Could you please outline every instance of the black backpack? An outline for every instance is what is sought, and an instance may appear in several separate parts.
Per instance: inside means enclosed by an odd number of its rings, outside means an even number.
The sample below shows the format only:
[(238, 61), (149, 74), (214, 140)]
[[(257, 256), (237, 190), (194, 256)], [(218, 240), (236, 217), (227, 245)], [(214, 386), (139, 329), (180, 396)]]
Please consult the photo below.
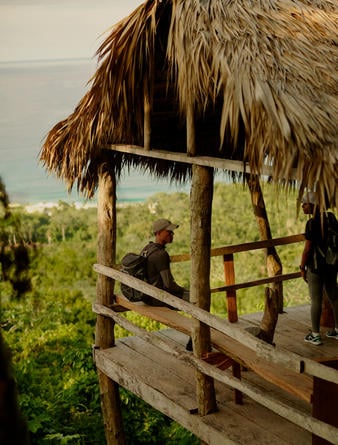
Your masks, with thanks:
[(325, 246), (323, 250), (317, 245), (317, 253), (322, 259), (326, 265), (335, 266), (337, 267), (338, 261), (338, 222), (336, 218), (333, 213), (328, 213), (326, 219), (327, 228), (326, 226)]
[[(141, 254), (137, 254), (130, 252), (125, 255), (121, 261), (121, 271), (141, 280), (147, 281), (147, 260), (149, 255), (157, 249), (156, 243), (151, 243), (149, 249), (144, 249)], [(143, 301), (143, 299), (146, 295), (142, 292), (135, 289), (123, 283), (120, 284), (122, 294), (131, 302), (136, 302)]]

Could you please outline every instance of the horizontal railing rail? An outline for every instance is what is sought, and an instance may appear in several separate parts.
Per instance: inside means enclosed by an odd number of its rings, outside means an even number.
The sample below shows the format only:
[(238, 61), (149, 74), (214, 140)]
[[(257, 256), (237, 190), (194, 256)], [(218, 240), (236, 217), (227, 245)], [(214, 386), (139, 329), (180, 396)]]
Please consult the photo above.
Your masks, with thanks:
[(306, 373), (338, 384), (338, 372), (334, 369), (321, 364), (279, 347), (271, 345), (259, 339), (248, 332), (243, 328), (229, 322), (225, 319), (213, 314), (179, 298), (161, 289), (159, 289), (145, 282), (113, 268), (98, 264), (94, 264), (94, 270), (99, 273), (132, 287), (137, 290), (151, 296), (160, 301), (178, 309), (244, 345), (255, 351), (258, 356), (292, 370), (301, 373)]
[[(304, 234), (296, 234), (298, 235), (293, 235), (266, 240), (263, 240), (227, 246), (218, 248), (212, 248), (210, 252), (211, 257), (243, 252), (260, 249), (296, 243), (303, 241), (305, 238)], [(173, 255), (170, 257), (172, 262), (182, 262), (190, 260), (190, 254), (179, 254), (177, 255)]]

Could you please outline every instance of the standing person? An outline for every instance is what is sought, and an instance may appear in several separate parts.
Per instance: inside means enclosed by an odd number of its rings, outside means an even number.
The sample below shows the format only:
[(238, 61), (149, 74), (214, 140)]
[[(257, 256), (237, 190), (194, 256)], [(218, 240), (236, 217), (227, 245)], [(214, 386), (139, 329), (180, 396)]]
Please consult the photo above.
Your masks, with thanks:
[(323, 290), (324, 289), (332, 307), (335, 323), (335, 329), (327, 333), (326, 336), (334, 338), (338, 340), (338, 306), (337, 283), (337, 265), (326, 264), (325, 257), (317, 252), (321, 251), (325, 253), (327, 248), (327, 236), (329, 223), (338, 227), (338, 223), (333, 213), (321, 213), (317, 206), (317, 197), (315, 192), (306, 192), (302, 199), (302, 208), (305, 215), (314, 215), (307, 221), (305, 231), (305, 244), (301, 259), (300, 269), (302, 278), (307, 282), (311, 301), (311, 317), (312, 331), (305, 336), (304, 340), (315, 345), (321, 345), (322, 341), (320, 333), (320, 322), (322, 307)]
[[(153, 222), (153, 233), (155, 237), (155, 241), (149, 243), (142, 249), (141, 254), (148, 252), (147, 257), (147, 281), (151, 284), (172, 294), (189, 302), (189, 291), (177, 284), (171, 272), (170, 265), (170, 259), (169, 255), (165, 249), (166, 245), (173, 242), (174, 232), (179, 226), (166, 219), (162, 218)], [(143, 298), (145, 303), (155, 306), (164, 306), (165, 304), (149, 296)]]

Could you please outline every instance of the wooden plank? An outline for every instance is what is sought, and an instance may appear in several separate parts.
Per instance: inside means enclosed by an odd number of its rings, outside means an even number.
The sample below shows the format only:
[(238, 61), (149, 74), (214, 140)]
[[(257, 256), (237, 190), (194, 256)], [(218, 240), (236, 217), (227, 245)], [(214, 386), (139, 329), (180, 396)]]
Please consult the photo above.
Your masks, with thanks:
[[(124, 339), (120, 339), (121, 354), (126, 354), (128, 362), (132, 356), (134, 362), (128, 364), (129, 371), (136, 375), (143, 381), (155, 388), (170, 399), (175, 394), (174, 400), (188, 412), (195, 412), (197, 407), (194, 379), (191, 379), (191, 367), (182, 361), (178, 360), (177, 361), (160, 349), (142, 340), (138, 337), (133, 336)], [(146, 358), (144, 365), (142, 362), (144, 358)]]
[(133, 303), (128, 300), (123, 296), (119, 295), (116, 295), (116, 302), (121, 306), (123, 306), (139, 314), (147, 317), (157, 321), (173, 328), (190, 336), (191, 328), (191, 321), (190, 317), (188, 317), (166, 307), (152, 306), (147, 305), (142, 302)]
[[(241, 416), (243, 419), (243, 424), (245, 424), (245, 419), (250, 419), (255, 422), (256, 425), (272, 433), (274, 437), (278, 437), (281, 443), (290, 441), (290, 444), (299, 440), (302, 445), (307, 444), (311, 444), (311, 433), (304, 431), (304, 436), (300, 438), (299, 426), (292, 424), (283, 424), (278, 417), (275, 416), (272, 411), (266, 409), (265, 411), (261, 410), (262, 407), (255, 407), (254, 403), (247, 397), (244, 397), (243, 405), (230, 404), (225, 402), (227, 406), (231, 408), (231, 416)], [(224, 401), (219, 399), (219, 394), (222, 389), (219, 389), (218, 384), (216, 384), (216, 389), (220, 407), (222, 408)], [(292, 409), (294, 406), (294, 400), (288, 402), (288, 406)], [(260, 442), (256, 440), (255, 444), (259, 444)], [(292, 415), (290, 411), (290, 419)]]
[[(174, 353), (175, 357), (180, 359), (186, 360), (190, 365), (194, 365), (197, 369), (219, 381), (231, 386), (236, 390), (241, 391), (267, 408), (287, 419), (292, 418), (292, 422), (322, 437), (329, 438), (331, 441), (333, 437), (338, 437), (336, 428), (332, 428), (324, 423), (313, 419), (308, 417), (298, 411), (293, 409), (289, 404), (286, 405), (275, 399), (268, 396), (265, 392), (263, 393), (239, 380), (228, 376), (222, 371), (200, 360), (193, 355), (186, 353), (183, 354), (173, 346), (159, 339), (155, 341), (156, 336), (140, 328), (137, 328), (142, 334), (146, 341), (151, 344), (155, 343), (156, 348), (159, 344), (161, 349), (163, 345), (166, 352)], [(123, 323), (127, 322), (124, 318), (107, 308), (103, 307), (102, 314), (110, 315), (118, 322), (124, 320)]]
[[(289, 393), (279, 389), (277, 386), (269, 382), (265, 379), (263, 379), (248, 368), (243, 368), (241, 376), (242, 380), (252, 382), (263, 391), (272, 395), (277, 395), (277, 399), (283, 401), (291, 406), (294, 405), (304, 412), (311, 414), (311, 405), (308, 403), (309, 402), (297, 397), (289, 396)], [(162, 329), (156, 333), (157, 336), (162, 337), (168, 338), (174, 341), (176, 345), (180, 345), (183, 347), (185, 346), (188, 338), (188, 336), (176, 330), (172, 329)]]
[[(144, 355), (140, 356), (134, 351), (129, 351), (125, 348), (121, 354), (120, 342), (117, 342), (117, 346), (111, 350), (97, 351), (95, 355), (97, 367), (112, 379), (125, 388), (131, 391), (153, 407), (175, 420), (202, 439), (208, 439), (210, 444), (238, 445), (238, 443), (226, 438), (223, 433), (205, 425), (201, 429), (200, 422), (200, 418), (190, 414), (189, 405), (193, 407), (195, 403), (191, 395), (187, 394), (185, 399), (176, 392), (180, 385), (175, 383), (174, 378), (169, 378), (172, 383), (169, 392), (164, 391), (162, 385), (166, 382), (163, 378), (163, 372), (166, 370), (162, 367), (153, 368), (153, 362), (149, 363)], [(140, 376), (141, 369), (147, 369), (147, 375), (144, 371)], [(194, 382), (193, 377), (189, 381)], [(155, 382), (159, 384), (155, 388)], [(193, 389), (190, 394), (194, 394)]]
[(272, 283), (277, 283), (283, 281), (287, 281), (287, 280), (299, 278), (302, 274), (299, 272), (292, 272), (294, 273), (283, 274), (277, 275), (270, 277), (254, 280), (246, 282), (233, 284), (219, 287), (211, 289), (211, 293), (215, 293), (223, 291), (233, 291), (246, 288)]
[[(148, 356), (138, 354), (138, 352), (130, 348), (124, 347), (120, 341), (118, 341), (116, 347), (109, 350), (101, 351), (97, 351), (95, 355), (97, 366), (111, 378), (116, 381), (122, 386), (131, 391), (155, 408), (178, 422), (199, 437), (211, 444), (239, 445), (240, 444), (225, 436), (224, 431), (220, 431), (209, 424), (201, 425), (203, 422), (199, 416), (192, 415), (190, 412), (196, 407), (196, 402), (194, 396), (195, 391), (194, 386), (194, 377), (190, 369), (190, 374), (184, 384), (184, 398), (182, 395), (182, 379), (178, 380), (172, 375), (168, 376), (167, 369), (160, 365), (165, 358), (165, 354), (160, 350), (148, 349)], [(149, 356), (158, 358), (158, 364), (154, 367), (154, 360), (149, 360)], [(166, 382), (170, 380), (170, 385)], [(174, 362), (175, 365), (179, 363)]]
[(303, 374), (299, 374), (291, 370), (283, 368), (280, 366), (269, 362), (259, 357), (249, 349), (216, 331), (212, 331), (212, 343), (217, 349), (227, 354), (244, 366), (249, 368), (263, 378), (284, 390), (304, 400), (309, 403), (311, 403), (312, 391), (312, 377)]
[(166, 329), (162, 329), (156, 333), (156, 335), (167, 338), (174, 342), (178, 345), (185, 347), (186, 344), (189, 337), (189, 336), (175, 329), (168, 328)]
[[(231, 438), (242, 444), (249, 444), (270, 445), (274, 444), (303, 445), (311, 445), (311, 434), (305, 431), (301, 432), (299, 427), (277, 417), (270, 411), (265, 408), (254, 403), (249, 399), (245, 398), (243, 405), (236, 405), (232, 402), (228, 402), (227, 404), (219, 403), (219, 413), (207, 415), (206, 419), (216, 427), (224, 430), (225, 435), (229, 434)], [(216, 395), (219, 397), (219, 390)]]
[[(242, 372), (242, 380), (248, 380), (255, 383), (255, 386), (259, 386), (265, 394), (271, 394), (290, 408), (289, 414), (289, 418), (293, 417), (292, 409), (295, 408), (299, 411), (309, 414), (311, 413), (311, 407), (300, 400), (288, 397), (286, 393), (279, 391), (274, 385), (270, 385), (267, 381), (256, 377), (258, 376), (250, 371)], [(255, 422), (266, 428), (266, 423), (275, 432), (277, 436), (287, 440), (288, 436), (291, 432), (289, 428), (285, 435), (285, 427), (280, 424), (274, 417), (270, 418), (271, 412), (267, 412), (263, 419), (259, 416), (255, 415)], [(184, 345), (187, 337), (172, 329), (166, 329), (168, 330), (163, 330), (157, 333), (157, 335), (169, 337), (179, 344)], [(248, 399), (245, 399), (244, 406), (239, 408), (240, 414), (243, 414), (248, 404)], [(218, 387), (216, 381), (216, 386), (218, 403), (225, 403), (219, 395)], [(305, 442), (305, 438), (301, 443), (311, 443), (310, 434)], [(237, 411), (237, 406), (232, 404), (232, 411)], [(250, 417), (249, 412), (247, 417)]]
[[(224, 247), (211, 249), (210, 256), (221, 256), (229, 254), (236, 253), (244, 252), (254, 250), (267, 248), (280, 245), (284, 245), (288, 244), (297, 243), (305, 240), (304, 234), (297, 234), (284, 237), (275, 238), (270, 240), (262, 240), (258, 241), (226, 246)], [(171, 262), (179, 262), (186, 261), (190, 260), (190, 254), (179, 254), (170, 256)]]
[(102, 274), (122, 282), (175, 308), (181, 310), (204, 323), (252, 349), (258, 356), (278, 365), (297, 372), (302, 372), (325, 379), (334, 383), (338, 383), (338, 371), (324, 366), (314, 361), (303, 357), (279, 347), (275, 347), (246, 332), (241, 323), (230, 323), (222, 318), (174, 296), (143, 281), (122, 272), (116, 269), (99, 264), (94, 264), (94, 270)]
[[(178, 422), (210, 445), (247, 445), (255, 443), (262, 445), (287, 445), (310, 444), (309, 433), (303, 431), (294, 425), (248, 399), (243, 406), (236, 405), (241, 409), (234, 409), (235, 405), (229, 400), (229, 396), (224, 400), (224, 394), (228, 393), (223, 384), (219, 386), (218, 397), (221, 401), (218, 412), (204, 417), (191, 414), (194, 401), (191, 396), (194, 392), (194, 370), (184, 367), (178, 360), (174, 360), (169, 364), (165, 353), (157, 348), (146, 345), (140, 339), (128, 337), (121, 342), (117, 340), (116, 347), (102, 351), (95, 351), (96, 362), (99, 369), (121, 385), (133, 392), (154, 407)], [(171, 373), (171, 370), (182, 369), (179, 377), (177, 372)], [(278, 430), (284, 430), (284, 437), (278, 434)], [(281, 424), (276, 432), (277, 423)], [(170, 372), (170, 379), (166, 377)]]
[[(262, 165), (259, 172), (257, 171), (252, 171), (247, 163), (240, 161), (204, 156), (189, 156), (185, 153), (181, 153), (166, 151), (152, 149), (151, 151), (146, 151), (143, 147), (134, 145), (111, 144), (105, 148), (115, 151), (159, 159), (190, 164), (222, 169), (244, 173), (251, 173), (272, 176), (273, 174), (273, 167), (266, 165)], [(297, 169), (291, 169), (289, 177), (284, 179), (297, 179)]]
[[(325, 337), (325, 329), (322, 333), (323, 337), (323, 344), (319, 347), (315, 347), (311, 344), (304, 342), (304, 337), (308, 331), (310, 320), (310, 305), (304, 305), (299, 307), (290, 307), (285, 309), (285, 312), (279, 315), (277, 326), (274, 338), (275, 343), (290, 351), (311, 359), (315, 361), (319, 361), (322, 359), (335, 359), (338, 355), (337, 345), (335, 340), (333, 341)], [(243, 320), (248, 321), (254, 326), (259, 326), (261, 314), (259, 313), (244, 315)]]
[(242, 380), (254, 386), (268, 396), (275, 398), (282, 403), (308, 415), (311, 415), (312, 404), (310, 404), (302, 398), (296, 397), (288, 392), (280, 388), (274, 384), (263, 378), (248, 368), (244, 368), (242, 371)]
[[(248, 367), (262, 377), (294, 395), (301, 398), (311, 404), (312, 388), (312, 381), (311, 377), (286, 369), (272, 363), (267, 362), (263, 359), (258, 357), (252, 350), (215, 330), (211, 329), (211, 336), (212, 345), (218, 350), (228, 355), (243, 366)], [(117, 296), (117, 302), (121, 305), (126, 305), (129, 309), (133, 309), (141, 315), (149, 317), (188, 335), (190, 335), (191, 329), (191, 319), (167, 308), (149, 306), (142, 303), (132, 303), (121, 296)]]

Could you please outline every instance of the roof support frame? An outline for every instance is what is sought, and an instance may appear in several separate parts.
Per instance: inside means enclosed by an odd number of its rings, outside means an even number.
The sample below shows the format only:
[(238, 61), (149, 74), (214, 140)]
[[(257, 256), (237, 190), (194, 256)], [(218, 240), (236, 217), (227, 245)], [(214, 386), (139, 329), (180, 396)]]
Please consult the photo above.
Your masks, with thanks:
[[(249, 173), (258, 174), (261, 176), (273, 176), (273, 170), (272, 166), (266, 165), (262, 167), (260, 172), (252, 171), (249, 165), (242, 161), (204, 156), (189, 156), (188, 154), (154, 149), (148, 150), (141, 146), (125, 144), (112, 144), (105, 148), (105, 149), (119, 152), (160, 159), (177, 162), (186, 163), (193, 165), (197, 165), (222, 169), (240, 173)], [(287, 180), (297, 180), (298, 175), (296, 169), (292, 169)]]

